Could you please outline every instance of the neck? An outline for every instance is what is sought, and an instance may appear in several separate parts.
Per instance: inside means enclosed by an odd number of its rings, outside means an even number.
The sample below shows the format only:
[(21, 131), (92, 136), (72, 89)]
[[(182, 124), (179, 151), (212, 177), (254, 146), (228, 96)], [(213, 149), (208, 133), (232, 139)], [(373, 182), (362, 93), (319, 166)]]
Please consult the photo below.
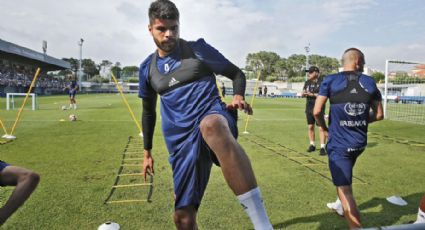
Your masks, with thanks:
[(159, 57), (163, 58), (163, 57), (167, 56), (172, 52), (167, 52), (162, 50), (158, 48), (157, 50)]

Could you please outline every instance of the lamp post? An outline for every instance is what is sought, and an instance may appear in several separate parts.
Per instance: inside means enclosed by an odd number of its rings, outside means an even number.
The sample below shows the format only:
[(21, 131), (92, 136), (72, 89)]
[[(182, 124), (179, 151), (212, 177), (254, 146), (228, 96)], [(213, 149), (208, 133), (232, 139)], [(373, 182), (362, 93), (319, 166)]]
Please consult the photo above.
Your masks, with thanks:
[(82, 77), (83, 73), (82, 68), (82, 48), (84, 40), (85, 39), (81, 38), (80, 39), (78, 43), (79, 47), (79, 67), (77, 75), (78, 73), (78, 81), (81, 88)]
[[(308, 70), (309, 66), (309, 57), (310, 47), (310, 43), (308, 43), (308, 45), (304, 47), (304, 48), (306, 52), (306, 70)], [(306, 82), (308, 78), (308, 74), (306, 71), (305, 80)]]

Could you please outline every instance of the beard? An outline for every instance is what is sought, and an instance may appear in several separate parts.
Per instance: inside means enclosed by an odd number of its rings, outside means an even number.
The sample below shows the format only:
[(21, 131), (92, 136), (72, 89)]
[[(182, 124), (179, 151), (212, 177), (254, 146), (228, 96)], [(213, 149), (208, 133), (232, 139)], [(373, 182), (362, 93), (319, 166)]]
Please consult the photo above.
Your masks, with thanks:
[(165, 42), (161, 42), (154, 38), (154, 41), (157, 47), (163, 51), (167, 53), (168, 53), (172, 52), (177, 45), (177, 38), (173, 38), (169, 39)]

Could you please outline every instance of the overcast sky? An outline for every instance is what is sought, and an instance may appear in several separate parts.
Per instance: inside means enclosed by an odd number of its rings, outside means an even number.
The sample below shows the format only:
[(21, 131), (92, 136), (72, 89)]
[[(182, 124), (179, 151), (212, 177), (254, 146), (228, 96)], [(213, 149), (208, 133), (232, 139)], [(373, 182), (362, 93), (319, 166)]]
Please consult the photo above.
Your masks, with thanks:
[[(187, 40), (195, 40), (202, 37), (238, 66), (244, 67), (247, 54), (263, 50), (276, 52), (283, 58), (295, 53), (304, 53), (304, 47), (310, 42), (311, 54), (316, 54), (339, 58), (346, 48), (357, 47), (365, 52), (367, 65), (383, 70), (385, 59), (397, 59), (417, 61), (425, 61), (425, 1), (420, 0), (203, 0), (174, 0), (180, 11), (181, 37)], [(80, 38), (84, 38), (83, 58), (91, 58), (97, 62), (106, 59), (114, 62), (119, 61), (124, 65), (138, 65), (156, 48), (147, 30), (148, 19), (147, 12), (151, 0), (87, 0), (83, 1), (45, 0), (0, 0), (1, 17), (0, 24), (0, 38), (7, 41), (41, 52), (42, 39), (48, 41), (48, 54), (57, 58), (68, 57), (78, 57), (79, 49), (77, 43)]]

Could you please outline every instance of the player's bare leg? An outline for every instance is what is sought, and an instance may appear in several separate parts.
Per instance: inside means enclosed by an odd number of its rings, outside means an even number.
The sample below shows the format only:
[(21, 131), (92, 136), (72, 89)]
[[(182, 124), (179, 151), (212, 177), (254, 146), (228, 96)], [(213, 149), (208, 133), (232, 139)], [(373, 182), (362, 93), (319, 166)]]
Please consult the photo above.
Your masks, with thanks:
[(200, 124), (202, 136), (208, 145), (215, 153), (220, 163), (222, 171), (227, 183), (235, 194), (238, 195), (242, 194), (258, 186), (257, 185), (250, 161), (241, 146), (237, 142), (231, 133), (226, 120), (223, 116), (214, 114), (205, 117)]
[(226, 181), (239, 200), (253, 224), (255, 229), (268, 230), (273, 228), (269, 220), (262, 201), (261, 194), (256, 182), (249, 158), (233, 136), (231, 132), (226, 119), (221, 115), (213, 114), (205, 117), (201, 122), (200, 127), (203, 138), (216, 155), (221, 166), (222, 171)]
[(350, 186), (338, 186), (337, 189), (338, 196), (340, 200), (343, 207), (344, 213), (344, 215), (349, 225), (350, 229), (356, 229), (361, 228), (360, 216), (352, 191), (352, 187)]
[(173, 219), (175, 224), (176, 228), (180, 230), (194, 230), (198, 229), (196, 221), (196, 216), (197, 212), (194, 206), (188, 206), (181, 209), (179, 209), (175, 210)]
[(29, 170), (20, 167), (12, 166), (8, 166), (2, 170), (0, 175), (0, 179), (3, 184), (7, 186), (16, 186), (10, 197), (2, 208), (0, 208), (0, 225), (2, 225), (22, 204), (26, 201), (37, 186), (39, 182), (40, 178), (38, 174)]

